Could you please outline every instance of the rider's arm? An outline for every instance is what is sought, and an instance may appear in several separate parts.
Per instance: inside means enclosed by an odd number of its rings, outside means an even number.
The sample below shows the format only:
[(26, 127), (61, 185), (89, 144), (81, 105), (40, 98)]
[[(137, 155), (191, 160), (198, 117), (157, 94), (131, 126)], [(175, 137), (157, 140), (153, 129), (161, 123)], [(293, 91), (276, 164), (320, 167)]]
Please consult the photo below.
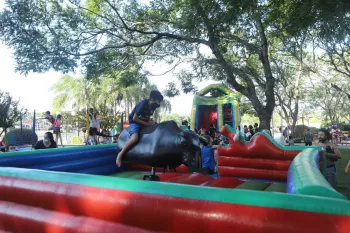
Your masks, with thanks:
[(344, 172), (347, 176), (350, 172), (350, 159), (349, 161), (345, 168)]
[(136, 112), (133, 117), (133, 121), (138, 124), (146, 126), (149, 126), (149, 123), (140, 119), (136, 114)]

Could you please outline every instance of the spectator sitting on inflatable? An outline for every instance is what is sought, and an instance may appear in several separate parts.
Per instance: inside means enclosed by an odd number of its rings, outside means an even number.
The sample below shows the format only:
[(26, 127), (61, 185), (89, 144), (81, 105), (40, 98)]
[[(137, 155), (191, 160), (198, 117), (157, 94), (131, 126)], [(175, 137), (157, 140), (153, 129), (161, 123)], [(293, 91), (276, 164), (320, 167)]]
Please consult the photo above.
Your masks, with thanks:
[(55, 141), (54, 142), (53, 134), (50, 132), (46, 132), (43, 140), (39, 140), (34, 146), (33, 149), (42, 149), (57, 148), (57, 145)]
[(149, 118), (152, 116), (156, 109), (160, 107), (160, 103), (163, 101), (163, 97), (161, 93), (156, 90), (151, 91), (149, 99), (143, 100), (137, 104), (129, 116), (129, 121), (130, 125), (129, 127), (131, 139), (125, 144), (124, 148), (120, 151), (117, 157), (116, 163), (119, 168), (121, 165), (123, 156), (138, 142), (140, 130), (144, 127), (151, 126), (155, 123)]

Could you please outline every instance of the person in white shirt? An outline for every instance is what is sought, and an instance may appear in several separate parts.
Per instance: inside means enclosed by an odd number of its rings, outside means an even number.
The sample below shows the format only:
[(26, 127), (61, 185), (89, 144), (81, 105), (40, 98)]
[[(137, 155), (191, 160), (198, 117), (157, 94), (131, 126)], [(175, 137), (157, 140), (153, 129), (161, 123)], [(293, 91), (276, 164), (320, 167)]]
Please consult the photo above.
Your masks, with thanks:
[(96, 112), (95, 113), (93, 108), (91, 108), (88, 110), (90, 126), (89, 130), (90, 140), (92, 141), (94, 140), (98, 145), (99, 141), (97, 137), (98, 133), (99, 122), (99, 118)]

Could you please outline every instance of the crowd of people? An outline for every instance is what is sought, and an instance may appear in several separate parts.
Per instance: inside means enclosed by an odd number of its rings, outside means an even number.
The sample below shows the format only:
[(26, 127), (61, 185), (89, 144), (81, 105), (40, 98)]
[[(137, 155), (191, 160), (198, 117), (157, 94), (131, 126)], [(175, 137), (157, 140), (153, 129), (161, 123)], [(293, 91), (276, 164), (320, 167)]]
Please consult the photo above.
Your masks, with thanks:
[(259, 127), (257, 123), (254, 123), (254, 127), (251, 125), (244, 125), (243, 129), (244, 135), (244, 137), (246, 141), (250, 141), (250, 140), (253, 136), (255, 133), (259, 132)]

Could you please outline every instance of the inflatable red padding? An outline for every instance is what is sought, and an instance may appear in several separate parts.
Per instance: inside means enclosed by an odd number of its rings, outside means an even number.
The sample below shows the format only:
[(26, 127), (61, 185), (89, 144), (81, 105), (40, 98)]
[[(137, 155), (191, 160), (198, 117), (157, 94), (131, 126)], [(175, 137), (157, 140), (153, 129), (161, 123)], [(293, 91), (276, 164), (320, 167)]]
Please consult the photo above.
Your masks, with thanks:
[(281, 160), (261, 159), (243, 158), (237, 157), (233, 157), (219, 156), (218, 161), (218, 165), (221, 166), (235, 167), (248, 168), (267, 169), (276, 170), (287, 171), (290, 165), (291, 161)]
[[(143, 233), (148, 231), (180, 233), (210, 233), (214, 232), (227, 233), (233, 232), (238, 233), (305, 233), (332, 233), (349, 233), (349, 216), (344, 216), (258, 206), (199, 200), (161, 195), (156, 195), (93, 187), (35, 180), (5, 177), (0, 177), (0, 199), (4, 205), (0, 210), (1, 215), (0, 230), (21, 233), (82, 232), (87, 233), (94, 232), (126, 232)], [(93, 225), (99, 226), (102, 231), (96, 230), (92, 227), (88, 229), (89, 218), (95, 218)], [(57, 220), (61, 222), (63, 228), (50, 228)], [(54, 215), (56, 211), (66, 215)], [(22, 229), (26, 227), (30, 229)]]

